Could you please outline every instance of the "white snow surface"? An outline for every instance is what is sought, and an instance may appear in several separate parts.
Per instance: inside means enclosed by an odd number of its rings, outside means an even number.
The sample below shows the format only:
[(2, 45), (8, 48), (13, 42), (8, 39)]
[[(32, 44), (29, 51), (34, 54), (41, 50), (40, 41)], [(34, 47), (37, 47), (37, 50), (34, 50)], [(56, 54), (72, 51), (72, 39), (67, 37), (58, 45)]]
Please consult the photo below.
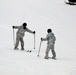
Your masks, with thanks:
[[(0, 75), (76, 75), (76, 6), (74, 5), (68, 5), (64, 3), (64, 0), (0, 0)], [(36, 32), (35, 42), (35, 46), (36, 48), (34, 50), (34, 36), (31, 34), (26, 32), (25, 35), (24, 39), (25, 45), (25, 51), (17, 50), (17, 51), (12, 48), (14, 48), (13, 39), (13, 31), (12, 26), (18, 26), (23, 25), (21, 24), (25, 22), (27, 23), (27, 27), (33, 31), (35, 30)], [(40, 39), (42, 37), (46, 37), (48, 28), (51, 28), (56, 37), (55, 49), (57, 56), (57, 60), (49, 59), (44, 59), (47, 42), (42, 42), (39, 57), (37, 57), (39, 49)], [(26, 50), (32, 50), (32, 52), (30, 53), (26, 52)], [(50, 57), (52, 56), (51, 51), (50, 51), (49, 55)], [(17, 30), (15, 28), (14, 32), (16, 33)], [(20, 49), (20, 44), (19, 47)], [(16, 38), (16, 35), (15, 36)]]

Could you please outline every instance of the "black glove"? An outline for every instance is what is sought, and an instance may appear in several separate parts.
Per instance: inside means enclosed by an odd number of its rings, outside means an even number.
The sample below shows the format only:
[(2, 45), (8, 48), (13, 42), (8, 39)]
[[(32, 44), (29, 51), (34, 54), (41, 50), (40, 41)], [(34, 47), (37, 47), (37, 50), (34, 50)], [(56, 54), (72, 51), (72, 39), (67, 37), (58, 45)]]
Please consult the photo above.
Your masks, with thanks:
[(15, 28), (15, 26), (12, 26), (12, 28)]
[(35, 31), (32, 33), (35, 34)]
[(41, 38), (41, 41), (43, 41), (43, 38)]

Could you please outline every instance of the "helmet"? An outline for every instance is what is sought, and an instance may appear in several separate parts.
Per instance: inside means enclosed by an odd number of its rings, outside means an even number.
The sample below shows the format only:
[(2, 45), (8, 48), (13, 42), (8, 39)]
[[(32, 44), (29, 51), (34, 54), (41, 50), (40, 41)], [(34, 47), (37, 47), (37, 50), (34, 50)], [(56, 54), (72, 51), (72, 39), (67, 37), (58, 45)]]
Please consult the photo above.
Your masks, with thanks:
[(47, 30), (48, 34), (49, 33), (53, 31), (50, 29)]

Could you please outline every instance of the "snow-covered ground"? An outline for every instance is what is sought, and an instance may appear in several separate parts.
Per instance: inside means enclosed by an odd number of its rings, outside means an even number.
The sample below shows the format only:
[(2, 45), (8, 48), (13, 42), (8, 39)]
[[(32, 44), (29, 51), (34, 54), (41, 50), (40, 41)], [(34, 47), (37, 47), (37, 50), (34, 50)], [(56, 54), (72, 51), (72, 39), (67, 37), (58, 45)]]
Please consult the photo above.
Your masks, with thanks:
[[(75, 5), (71, 6), (72, 5), (66, 5), (64, 2), (64, 0), (0, 0), (0, 75), (37, 75), (76, 75), (76, 7)], [(36, 49), (32, 49), (34, 48), (34, 37), (33, 35), (29, 33), (25, 33), (24, 41), (25, 43), (25, 51), (18, 50), (18, 51), (13, 50), (14, 47), (13, 42), (13, 31), (12, 26), (15, 25), (20, 26), (23, 22), (25, 22), (29, 25), (27, 27), (32, 30), (34, 31), (35, 29), (36, 33)], [(55, 50), (57, 54), (57, 60), (49, 59), (48, 60), (44, 59), (46, 47), (46, 42), (42, 42), (41, 46), (40, 57), (37, 57), (38, 52), (39, 48), (40, 40), (41, 37), (45, 37), (47, 33), (48, 32), (46, 32), (48, 28), (50, 28), (52, 29), (54, 34), (55, 34), (56, 38)], [(32, 52), (30, 53), (26, 52), (26, 50), (32, 50)], [(49, 54), (50, 58), (51, 56), (51, 51)], [(16, 32), (18, 30), (15, 30), (15, 34)], [(20, 44), (19, 47), (20, 49)]]

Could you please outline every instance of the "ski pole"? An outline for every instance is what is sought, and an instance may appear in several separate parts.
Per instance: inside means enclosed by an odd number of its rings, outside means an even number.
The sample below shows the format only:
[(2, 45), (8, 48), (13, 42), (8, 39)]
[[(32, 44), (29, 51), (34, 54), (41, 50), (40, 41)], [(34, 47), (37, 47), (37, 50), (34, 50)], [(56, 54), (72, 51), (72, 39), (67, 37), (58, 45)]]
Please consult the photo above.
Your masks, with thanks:
[(13, 43), (15, 46), (15, 36), (14, 27), (13, 30)]
[(34, 35), (34, 50), (35, 48), (35, 33)]
[(37, 56), (39, 57), (41, 46), (42, 41), (40, 41), (40, 44), (38, 54)]

